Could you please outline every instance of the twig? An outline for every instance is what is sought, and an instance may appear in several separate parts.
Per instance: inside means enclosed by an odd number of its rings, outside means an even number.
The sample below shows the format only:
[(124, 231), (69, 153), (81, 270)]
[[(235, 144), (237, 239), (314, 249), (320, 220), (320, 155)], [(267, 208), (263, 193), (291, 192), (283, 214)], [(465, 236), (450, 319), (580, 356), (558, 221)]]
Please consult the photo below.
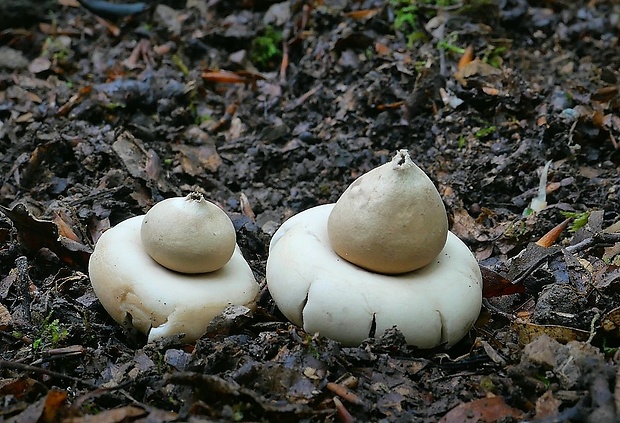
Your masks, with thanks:
[(574, 253), (582, 251), (592, 246), (599, 244), (604, 244), (608, 243), (612, 244), (620, 242), (620, 233), (610, 233), (600, 232), (594, 234), (590, 237), (574, 245), (566, 247), (565, 250), (570, 253)]
[(600, 312), (596, 311), (596, 313), (591, 321), (590, 326), (590, 334), (586, 342), (586, 343), (590, 344), (594, 338), (597, 332), (597, 329), (596, 324), (601, 317), (601, 316)]
[(516, 317), (513, 313), (509, 313), (505, 312), (489, 302), (487, 298), (483, 298), (482, 302), (486, 309), (494, 313), (503, 317), (512, 322), (516, 319)]
[(529, 266), (520, 276), (512, 281), (513, 285), (521, 283), (528, 277), (544, 262), (550, 257), (563, 251), (562, 249), (558, 248), (549, 254), (544, 254), (532, 263)]
[(620, 233), (613, 233), (597, 232), (590, 237), (585, 239), (578, 243), (561, 249), (558, 249), (550, 254), (544, 255), (533, 263), (517, 278), (512, 281), (512, 284), (517, 284), (522, 282), (534, 272), (545, 260), (554, 255), (563, 252), (574, 254), (587, 249), (595, 245), (606, 244), (612, 244), (620, 242)]
[(32, 367), (33, 366), (41, 364), (45, 362), (49, 362), (55, 360), (60, 360), (65, 358), (79, 355), (83, 355), (85, 352), (85, 348), (80, 345), (72, 345), (72, 346), (61, 348), (54, 348), (43, 352), (47, 357), (40, 358), (31, 363)]
[(285, 107), (286, 111), (291, 111), (296, 108), (302, 104), (309, 98), (318, 92), (322, 87), (322, 85), (317, 85), (299, 97), (291, 103), (289, 104)]
[(571, 220), (572, 219), (568, 218), (553, 228), (540, 238), (536, 243), (538, 245), (545, 248), (549, 247), (556, 242), (560, 235), (568, 226)]
[(333, 397), (333, 401), (337, 411), (337, 415), (340, 421), (344, 423), (353, 423), (355, 422), (355, 418), (351, 415), (344, 405), (338, 398), (339, 397)]
[(282, 58), (280, 68), (280, 84), (283, 84), (282, 85), (286, 84), (287, 78), (287, 71), (289, 64), (289, 53), (288, 44), (285, 40), (285, 42), (283, 42), (282, 53)]
[(364, 405), (364, 401), (355, 393), (347, 387), (343, 385), (337, 383), (329, 382), (326, 386), (327, 389), (345, 400), (353, 404), (360, 405)]
[(30, 372), (42, 374), (55, 378), (69, 380), (75, 383), (77, 383), (96, 390), (99, 386), (97, 386), (81, 379), (71, 376), (67, 375), (57, 372), (26, 364), (20, 363), (4, 360), (0, 360), (0, 368), (8, 368)]

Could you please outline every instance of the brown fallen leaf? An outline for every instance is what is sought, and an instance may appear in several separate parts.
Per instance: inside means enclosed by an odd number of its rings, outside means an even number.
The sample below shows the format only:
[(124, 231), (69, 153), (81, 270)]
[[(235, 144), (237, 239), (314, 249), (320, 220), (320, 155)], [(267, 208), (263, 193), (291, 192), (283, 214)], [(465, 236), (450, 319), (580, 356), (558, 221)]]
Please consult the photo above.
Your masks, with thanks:
[(607, 102), (611, 100), (616, 96), (617, 96), (620, 90), (620, 86), (606, 86), (599, 89), (591, 95), (591, 99), (595, 101), (603, 102)]
[(0, 397), (4, 397), (8, 395), (11, 395), (20, 400), (27, 398), (39, 389), (41, 389), (40, 382), (34, 379), (25, 377), (21, 377), (17, 378), (0, 380)]
[(67, 238), (73, 241), (80, 242), (80, 239), (73, 229), (71, 225), (71, 218), (63, 211), (59, 210), (54, 212), (54, 217), (51, 221), (57, 226), (60, 236)]
[(60, 410), (66, 400), (68, 396), (67, 392), (55, 389), (51, 389), (48, 393), (45, 399), (45, 403), (42, 418), (43, 422), (56, 422), (58, 418), (61, 414)]
[(385, 44), (376, 41), (375, 46), (375, 51), (379, 57), (384, 57), (388, 56), (391, 52), (391, 50), (389, 46)]
[(466, 48), (464, 52), (460, 58), (457, 65), (457, 70), (461, 70), (466, 66), (473, 61), (474, 57), (473, 47), (471, 45)]
[(88, 263), (92, 249), (78, 241), (62, 236), (58, 226), (54, 222), (50, 221), (40, 220), (34, 217), (24, 205), (20, 203), (9, 209), (0, 205), (0, 211), (8, 217), (13, 223), (17, 229), (19, 242), (28, 249), (35, 252), (45, 247), (55, 253), (61, 261), (71, 266), (80, 267), (85, 268)]
[(217, 151), (214, 145), (208, 144), (206, 145), (194, 146), (182, 144), (172, 146), (172, 150), (179, 153), (177, 157), (182, 170), (187, 174), (191, 176), (203, 175), (205, 169), (214, 174), (222, 164), (222, 160)]
[(488, 95), (492, 96), (496, 96), (500, 95), (501, 91), (496, 88), (487, 86), (483, 86), (482, 89), (483, 92)]
[(68, 396), (66, 392), (52, 388), (45, 397), (31, 404), (23, 411), (18, 415), (12, 418), (12, 422), (27, 422), (50, 423), (59, 421), (63, 413), (62, 411), (62, 407)]
[[(91, 415), (80, 417), (76, 417), (62, 420), (67, 423), (118, 423), (130, 421), (134, 421), (139, 418), (147, 416), (148, 412), (141, 408), (132, 405), (113, 409), (103, 411), (95, 415)], [(160, 420), (164, 422), (168, 420)]]
[(517, 293), (525, 293), (525, 287), (522, 283), (514, 284), (505, 277), (494, 271), (484, 266), (480, 266), (483, 279), (483, 298), (489, 298), (506, 295)]
[(0, 331), (4, 331), (8, 329), (12, 326), (12, 318), (9, 311), (8, 310), (1, 302), (0, 305)]
[(523, 414), (520, 410), (510, 407), (501, 396), (484, 398), (461, 404), (449, 411), (438, 423), (467, 423), (472, 422), (489, 423), (499, 421), (508, 417), (521, 418)]
[(232, 72), (221, 70), (216, 71), (207, 71), (203, 72), (201, 76), (204, 81), (216, 83), (225, 83), (230, 84), (239, 83), (243, 84), (251, 81), (245, 76)]
[(552, 390), (547, 390), (536, 402), (536, 407), (535, 405), (536, 412), (535, 417), (537, 420), (552, 417), (558, 414), (560, 406), (562, 406), (562, 401), (554, 397)]
[(477, 58), (467, 64), (457, 71), (454, 75), (455, 79), (463, 86), (466, 87), (468, 83), (467, 80), (472, 77), (476, 76), (476, 77), (484, 78), (495, 75), (501, 75), (502, 71), (488, 64)]
[(601, 325), (602, 329), (607, 332), (609, 336), (614, 336), (620, 338), (620, 307), (616, 307), (605, 315), (602, 320)]
[(344, 15), (351, 18), (355, 20), (367, 20), (377, 15), (381, 10), (380, 8), (373, 8), (371, 9), (367, 9), (354, 11), (346, 13)]
[(245, 193), (242, 192), (240, 195), (240, 206), (242, 214), (246, 216), (253, 222), (255, 221), (255, 215), (252, 209), (251, 203)]
[(516, 318), (512, 323), (512, 328), (516, 331), (520, 344), (526, 345), (542, 335), (546, 335), (555, 340), (561, 343), (565, 343), (576, 340), (579, 341), (587, 341), (590, 335), (588, 331), (570, 327), (557, 325), (541, 325), (532, 323), (520, 318)]
[(59, 5), (61, 5), (67, 7), (79, 8), (80, 6), (80, 4), (78, 0), (59, 0)]
[(119, 134), (112, 146), (112, 148), (132, 177), (144, 180), (148, 183), (156, 185), (158, 189), (165, 193), (173, 193), (180, 196), (179, 188), (168, 180), (166, 173), (161, 170), (161, 163), (159, 158), (152, 149), (147, 149), (143, 142), (134, 136), (130, 132), (126, 131)]

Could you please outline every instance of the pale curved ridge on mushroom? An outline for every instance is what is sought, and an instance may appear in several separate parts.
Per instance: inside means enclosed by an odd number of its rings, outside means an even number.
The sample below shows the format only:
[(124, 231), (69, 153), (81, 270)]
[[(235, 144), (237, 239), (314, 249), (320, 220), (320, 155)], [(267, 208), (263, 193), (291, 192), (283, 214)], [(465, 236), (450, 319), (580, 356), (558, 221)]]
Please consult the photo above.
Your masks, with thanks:
[(175, 272), (157, 264), (143, 249), (140, 233), (143, 216), (137, 216), (124, 221), (102, 235), (90, 260), (89, 273), (95, 293), (106, 310), (117, 322), (122, 323), (129, 313), (134, 327), (147, 334), (149, 341), (175, 334), (185, 333), (184, 341), (191, 342), (201, 337), (205, 332), (209, 322), (229, 305), (243, 305), (253, 309), (259, 289), (252, 272), (237, 245), (229, 262), (219, 270), (210, 273), (186, 274)]
[[(403, 334), (408, 344), (423, 348), (431, 348), (445, 343), (449, 347), (462, 339), (476, 320), (481, 308), (482, 279), (478, 264), (466, 245), (450, 232), (447, 242), (436, 259), (428, 265), (412, 272), (396, 275), (386, 275), (369, 272), (339, 257), (331, 247), (327, 230), (327, 220), (334, 204), (316, 207), (294, 216), (284, 223), (274, 236), (270, 245), (270, 256), (267, 266), (267, 278), (269, 289), (280, 310), (291, 321), (311, 333), (318, 332), (322, 335), (339, 341), (344, 345), (357, 345), (369, 336), (373, 319), (376, 324), (376, 337), (396, 325)], [(456, 258), (459, 264), (454, 266)]]

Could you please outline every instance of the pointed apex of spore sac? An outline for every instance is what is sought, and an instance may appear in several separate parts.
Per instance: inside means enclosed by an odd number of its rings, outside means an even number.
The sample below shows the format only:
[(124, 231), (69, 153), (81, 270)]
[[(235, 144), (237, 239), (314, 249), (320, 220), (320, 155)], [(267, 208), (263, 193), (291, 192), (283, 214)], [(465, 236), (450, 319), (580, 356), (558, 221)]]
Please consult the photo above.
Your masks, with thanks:
[(404, 149), (400, 149), (392, 159), (393, 168), (397, 169), (400, 168), (407, 168), (415, 166), (409, 154), (408, 150)]
[(407, 150), (399, 150), (390, 162), (376, 168), (361, 176), (349, 186), (337, 202), (330, 215), (328, 222), (328, 230), (330, 241), (335, 252), (344, 259), (365, 269), (384, 274), (396, 274), (410, 272), (425, 266), (434, 261), (445, 244), (448, 231), (447, 216), (441, 197), (430, 179), (412, 160)]

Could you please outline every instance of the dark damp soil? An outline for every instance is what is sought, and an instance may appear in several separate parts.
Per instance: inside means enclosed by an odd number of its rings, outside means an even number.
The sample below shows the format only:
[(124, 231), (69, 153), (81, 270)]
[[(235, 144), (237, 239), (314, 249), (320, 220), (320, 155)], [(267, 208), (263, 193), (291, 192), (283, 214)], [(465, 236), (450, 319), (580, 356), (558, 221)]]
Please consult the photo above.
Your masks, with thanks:
[[(387, 421), (418, 422), (571, 421), (612, 422), (620, 420), (619, 360), (620, 192), (620, 6), (614, 1), (530, 1), (524, 0), (394, 1), (170, 1), (123, 4), (120, 17), (108, 3), (64, 0), (48, 4), (47, 9), (21, 7), (25, 2), (0, 2), (0, 206), (0, 419), (12, 422), (99, 421)], [(479, 320), (467, 336), (452, 349), (416, 350), (394, 329), (350, 348), (290, 325), (274, 305), (264, 280), (270, 238), (285, 219), (313, 206), (334, 202), (356, 177), (389, 160), (398, 149), (406, 149), (436, 185), (444, 201), (452, 231), (470, 247), (483, 269), (485, 299)], [(145, 335), (124, 329), (107, 315), (90, 286), (86, 263), (103, 231), (169, 197), (184, 195), (198, 190), (228, 213), (236, 227), (238, 243), (262, 288), (255, 312), (225, 319), (193, 345), (174, 338), (147, 344)], [(547, 203), (532, 213), (533, 198)]]

